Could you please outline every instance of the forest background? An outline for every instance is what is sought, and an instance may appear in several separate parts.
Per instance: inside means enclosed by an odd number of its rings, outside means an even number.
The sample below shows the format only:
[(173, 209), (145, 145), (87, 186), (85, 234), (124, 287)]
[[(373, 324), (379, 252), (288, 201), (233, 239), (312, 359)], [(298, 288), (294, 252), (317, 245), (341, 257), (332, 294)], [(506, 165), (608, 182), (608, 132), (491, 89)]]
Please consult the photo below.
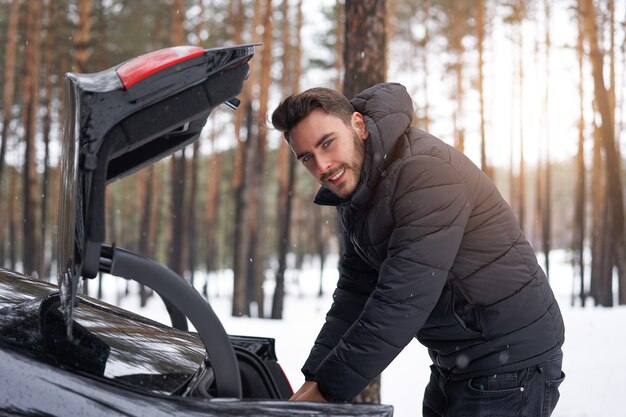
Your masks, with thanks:
[[(626, 303), (626, 232), (624, 228), (624, 139), (626, 75), (626, 3), (612, 0), (384, 0), (304, 2), (300, 0), (100, 0), (0, 0), (0, 126), (0, 265), (47, 279), (56, 275), (55, 253), (60, 144), (64, 108), (63, 81), (65, 72), (98, 72), (141, 54), (169, 46), (191, 44), (209, 48), (245, 43), (259, 43), (237, 112), (219, 108), (211, 115), (200, 139), (194, 145), (107, 188), (106, 240), (162, 261), (196, 286), (196, 273), (230, 269), (233, 273), (232, 315), (282, 318), (286, 270), (299, 270), (307, 258), (319, 258), (322, 271), (328, 255), (338, 252), (335, 210), (311, 204), (317, 186), (295, 162), (285, 142), (267, 121), (280, 98), (312, 86), (333, 87), (350, 97), (377, 81), (399, 81), (406, 85), (415, 102), (414, 126), (431, 132), (466, 153), (501, 189), (550, 275), (550, 251), (565, 249), (573, 266), (571, 304), (611, 306)], [(141, 287), (142, 306), (152, 293)], [(211, 282), (203, 282), (205, 296)]]

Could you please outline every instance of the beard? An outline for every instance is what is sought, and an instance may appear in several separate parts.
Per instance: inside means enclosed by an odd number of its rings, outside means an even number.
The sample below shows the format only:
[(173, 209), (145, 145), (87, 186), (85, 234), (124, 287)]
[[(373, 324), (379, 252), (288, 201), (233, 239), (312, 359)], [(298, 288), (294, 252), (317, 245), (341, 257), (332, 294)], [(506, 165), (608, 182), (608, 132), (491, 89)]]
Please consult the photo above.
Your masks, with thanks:
[(351, 159), (350, 168), (355, 174), (355, 177), (357, 181), (357, 186), (360, 181), (361, 175), (363, 169), (365, 156), (365, 142), (358, 136), (357, 132), (353, 132), (353, 137), (354, 147), (355, 151)]
[[(353, 195), (360, 181), (365, 159), (365, 144), (355, 131), (352, 136), (354, 149), (353, 153), (348, 161), (338, 165), (336, 169), (326, 175), (320, 182), (335, 194), (342, 198), (348, 198)], [(351, 173), (353, 184), (351, 184), (345, 189), (346, 186), (344, 182), (334, 185), (325, 182), (326, 180), (334, 175), (341, 170), (345, 170), (346, 174)], [(346, 181), (350, 181), (349, 177)]]

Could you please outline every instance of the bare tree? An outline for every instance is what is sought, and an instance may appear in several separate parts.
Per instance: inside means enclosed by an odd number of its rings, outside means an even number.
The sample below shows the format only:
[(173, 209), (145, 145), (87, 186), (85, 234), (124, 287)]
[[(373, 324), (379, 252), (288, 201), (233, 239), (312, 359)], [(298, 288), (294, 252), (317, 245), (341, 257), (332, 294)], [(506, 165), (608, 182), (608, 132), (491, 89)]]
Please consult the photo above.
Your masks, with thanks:
[[(205, 260), (207, 271), (213, 271), (217, 266), (218, 247), (217, 240), (217, 229), (219, 212), (220, 196), (220, 179), (222, 175), (222, 155), (216, 147), (216, 131), (214, 123), (210, 132), (211, 152), (209, 159), (208, 169), (209, 171), (207, 184), (205, 210), (205, 223), (207, 228), (205, 237), (206, 241)], [(205, 296), (208, 296), (207, 283), (204, 289)]]
[[(577, 52), (579, 80), (578, 84), (579, 104), (578, 137), (578, 144), (576, 160), (577, 173), (574, 187), (575, 201), (575, 212), (572, 247), (575, 275), (574, 279), (578, 278), (579, 282), (579, 294), (581, 306), (585, 307), (586, 301), (584, 252), (585, 246), (585, 210), (586, 188), (585, 162), (584, 155), (584, 143), (585, 139), (584, 132), (585, 128), (584, 107), (584, 53), (583, 20), (581, 14), (577, 13), (578, 36), (577, 39)], [(572, 296), (572, 305), (574, 301), (574, 296)]]
[(2, 184), (3, 174), (5, 163), (5, 157), (7, 146), (9, 129), (9, 125), (12, 117), (11, 110), (13, 106), (15, 89), (16, 62), (17, 48), (17, 35), (19, 18), (20, 0), (12, 0), (7, 32), (7, 39), (4, 63), (3, 92), (2, 125), (0, 152), (0, 188)]
[(27, 2), (26, 7), (26, 32), (25, 61), (31, 65), (24, 65), (24, 74), (22, 78), (22, 123), (24, 127), (25, 154), (23, 172), (23, 232), (24, 236), (23, 253), (24, 273), (29, 274), (42, 275), (38, 270), (39, 248), (38, 242), (37, 209), (38, 195), (35, 157), (36, 153), (35, 142), (38, 114), (39, 82), (41, 27), (41, 2)]
[(610, 108), (612, 111), (612, 120), (615, 127), (615, 117), (616, 95), (615, 57), (615, 4), (614, 0), (607, 0), (607, 4), (609, 24), (609, 49), (608, 53), (609, 57), (609, 98)]
[[(249, 285), (249, 275), (248, 271), (250, 255), (249, 251), (250, 247), (249, 223), (252, 215), (250, 205), (250, 196), (248, 189), (252, 173), (251, 164), (256, 136), (252, 131), (253, 127), (253, 111), (252, 100), (254, 87), (257, 82), (255, 61), (251, 62), (250, 79), (244, 84), (241, 99), (240, 111), (236, 112), (234, 121), (236, 146), (233, 180), (233, 187), (235, 198), (235, 223), (233, 269), (233, 302), (231, 314), (235, 316), (250, 316), (249, 302), (252, 298), (252, 285)], [(229, 3), (229, 19), (232, 23), (233, 33), (232, 31), (233, 40), (237, 43), (241, 43), (244, 26), (244, 6), (242, 0), (236, 0)], [(252, 43), (260, 42), (257, 31), (260, 20), (260, 0), (254, 0), (252, 31)], [(246, 118), (246, 139), (244, 140), (241, 132), (243, 123)]]
[(46, 259), (48, 244), (48, 205), (56, 200), (57, 193), (48, 193), (50, 178), (50, 142), (52, 115), (52, 106), (51, 104), (54, 85), (54, 75), (56, 67), (55, 62), (54, 46), (55, 38), (54, 26), (56, 9), (54, 1), (49, 1), (47, 6), (46, 21), (46, 35), (44, 53), (44, 66), (45, 70), (44, 81), (44, 95), (42, 98), (42, 105), (45, 111), (42, 124), (42, 128), (44, 147), (44, 153), (43, 174), (41, 182), (41, 194), (43, 197), (41, 201), (41, 207), (40, 226), (41, 230), (40, 249), (39, 251), (40, 255), (38, 271), (41, 271), (44, 277), (49, 277), (50, 261)]
[(346, 24), (345, 35), (344, 58), (345, 70), (343, 92), (346, 97), (353, 97), (362, 90), (386, 79), (386, 44), (385, 19), (386, 7), (385, 0), (346, 0), (345, 5)]
[[(346, 22), (344, 56), (345, 69), (344, 84), (344, 94), (348, 97), (353, 97), (362, 90), (386, 79), (386, 33), (385, 29), (386, 15), (386, 5), (385, 0), (346, 0), (345, 9)], [(356, 397), (355, 402), (380, 403), (380, 375)]]
[(545, 37), (546, 83), (544, 95), (544, 106), (546, 114), (546, 127), (545, 164), (543, 184), (541, 196), (542, 204), (541, 212), (542, 228), (542, 247), (544, 254), (544, 262), (548, 279), (550, 278), (550, 260), (549, 256), (551, 249), (551, 230), (552, 226), (551, 222), (552, 202), (552, 186), (550, 152), (549, 119), (549, 93), (550, 71), (551, 36), (550, 37), (551, 9), (550, 0), (544, 0), (545, 26)]
[[(335, 44), (333, 49), (334, 53), (334, 66), (337, 76), (335, 80), (335, 89), (340, 92), (343, 88), (344, 53), (345, 31), (345, 8), (342, 0), (336, 0), (334, 7), (335, 21), (334, 27), (335, 37)], [(301, 15), (302, 13), (300, 9), (299, 13), (300, 19), (302, 19)], [(299, 22), (300, 27), (303, 22)]]
[(167, 209), (164, 204), (165, 198), (164, 189), (156, 184), (165, 184), (166, 180), (167, 168), (166, 164), (159, 164), (154, 166), (154, 176), (153, 199), (152, 212), (150, 216), (149, 234), (152, 238), (148, 240), (147, 252), (148, 256), (157, 258), (163, 246), (164, 240), (162, 236), (167, 233), (166, 225), (165, 218), (167, 218)]
[[(605, 158), (606, 198), (607, 221), (606, 236), (608, 240), (606, 249), (611, 259), (609, 266), (600, 279), (604, 285), (597, 287), (596, 302), (602, 305), (612, 305), (611, 273), (613, 265), (618, 268), (618, 281), (623, 284), (626, 277), (626, 249), (624, 239), (624, 224), (623, 191), (621, 183), (621, 167), (620, 158), (615, 143), (615, 133), (611, 97), (604, 84), (603, 65), (603, 54), (599, 48), (596, 15), (592, 0), (581, 0), (579, 6), (585, 22), (585, 37), (588, 44), (594, 82), (594, 100), (601, 118), (601, 124), (599, 131)], [(626, 285), (619, 286), (619, 303), (626, 303)]]
[[(150, 166), (149, 168), (142, 170), (138, 173), (138, 184), (139, 190), (138, 195), (138, 199), (141, 203), (140, 209), (141, 213), (138, 232), (139, 236), (138, 243), (138, 249), (139, 253), (145, 256), (150, 256), (149, 241), (155, 238), (150, 233), (150, 226), (153, 214), (154, 196), (154, 190), (155, 166)], [(151, 293), (147, 287), (141, 284), (139, 288), (140, 302), (140, 306), (144, 308)]]
[[(517, 49), (517, 56), (514, 64), (517, 69), (516, 73), (517, 77), (517, 90), (516, 85), (512, 83), (512, 97), (517, 91), (517, 97), (519, 105), (519, 111), (517, 119), (519, 120), (519, 140), (517, 146), (519, 152), (518, 171), (517, 178), (515, 175), (515, 146), (512, 142), (510, 157), (510, 169), (509, 173), (510, 191), (510, 203), (513, 208), (517, 210), (517, 216), (522, 230), (524, 230), (525, 216), (525, 180), (524, 145), (523, 114), (524, 100), (523, 96), (524, 82), (523, 49), (523, 35), (522, 26), (526, 13), (526, 3), (522, 0), (511, 0), (505, 3), (510, 12), (504, 17), (504, 22), (510, 24), (513, 32), (512, 37)], [(515, 137), (514, 125), (512, 122), (511, 127), (512, 137)], [(513, 104), (512, 115), (516, 112)]]
[(184, 209), (186, 160), (185, 159), (185, 150), (180, 150), (176, 154), (172, 155), (170, 163), (170, 220), (168, 256), (167, 266), (182, 277), (184, 272), (184, 267), (183, 263), (185, 239), (183, 239), (185, 210)]
[(92, 10), (93, 0), (78, 0), (78, 21), (74, 37), (73, 64), (73, 71), (81, 73), (87, 72), (87, 65), (91, 52), (90, 44), (92, 20)]
[(600, 132), (595, 116), (592, 120), (593, 130), (593, 152), (591, 182), (592, 206), (592, 221), (591, 250), (592, 254), (591, 265), (591, 272), (590, 293), (597, 305), (600, 299), (611, 299), (610, 295), (604, 295), (605, 292), (612, 293), (612, 281), (610, 278), (610, 254), (607, 248), (607, 217), (605, 200), (606, 188), (605, 182), (602, 174), (604, 170), (604, 163), (602, 157), (602, 146)]
[(479, 98), (480, 120), (480, 126), (481, 142), (480, 146), (481, 154), (481, 168), (484, 173), (491, 177), (492, 173), (487, 161), (486, 148), (485, 116), (484, 93), (484, 51), (485, 29), (485, 21), (484, 17), (485, 13), (485, 0), (476, 0), (476, 33), (478, 52), (478, 88)]
[[(15, 91), (15, 85), (17, 45), (17, 38), (20, 4), (20, 0), (12, 0), (7, 31), (7, 38), (4, 65), (2, 108), (2, 129), (0, 139), (0, 190), (3, 190), (3, 174), (5, 170), (5, 158), (9, 137), (9, 127), (12, 117), (12, 113)], [(5, 238), (5, 225), (9, 219), (0, 219), (0, 250), (0, 265), (3, 265), (5, 260), (4, 246)], [(3, 197), (1, 204), (8, 204)], [(12, 239), (13, 245), (16, 243)]]
[[(182, 276), (184, 272), (184, 265), (183, 261), (186, 247), (186, 239), (183, 239), (185, 212), (185, 178), (186, 164), (185, 149), (177, 152), (171, 157), (170, 166), (171, 173), (170, 182), (170, 190), (171, 202), (170, 200), (171, 219), (169, 240), (168, 259), (167, 264), (170, 269)], [(174, 0), (171, 7), (171, 26), (170, 41), (172, 45), (182, 45), (185, 40), (184, 24), (185, 0)]]
[[(291, 216), (293, 205), (293, 198), (295, 179), (295, 171), (296, 161), (291, 155), (290, 148), (285, 140), (281, 140), (278, 152), (277, 173), (278, 185), (278, 266), (276, 274), (276, 285), (273, 297), (271, 319), (282, 319), (284, 299), (285, 272), (287, 267), (287, 260), (291, 239)], [(281, 34), (283, 73), (281, 85), (283, 96), (298, 91), (299, 87), (301, 51), (300, 45), (303, 16), (302, 11), (302, 0), (299, 0), (296, 9), (297, 15), (295, 29), (295, 39), (292, 43), (291, 20), (289, 16), (289, 0), (283, 0), (280, 7), (282, 16)]]
[(519, 153), (519, 169), (516, 186), (517, 204), (518, 219), (521, 229), (525, 230), (526, 211), (525, 213), (526, 199), (525, 157), (524, 146), (524, 76), (524, 61), (523, 57), (524, 43), (524, 39), (522, 27), (526, 14), (526, 4), (524, 0), (514, 0), (511, 4), (511, 14), (509, 18), (511, 22), (516, 28), (516, 45), (518, 53), (517, 62), (518, 93), (519, 109), (519, 143), (518, 147)]
[(17, 232), (18, 226), (18, 221), (16, 218), (16, 201), (18, 197), (17, 194), (17, 170), (12, 166), (10, 172), (11, 173), (10, 180), (9, 203), (9, 240), (11, 243), (9, 246), (9, 252), (10, 268), (15, 271), (18, 259), (18, 250), (20, 239)]
[(452, 1), (447, 4), (449, 21), (446, 30), (448, 37), (448, 48), (453, 57), (453, 61), (450, 66), (454, 76), (455, 84), (453, 96), (455, 105), (455, 109), (453, 113), (454, 139), (454, 145), (459, 151), (464, 152), (465, 148), (464, 107), (465, 94), (464, 83), (464, 58), (465, 48), (463, 42), (468, 26), (467, 22), (469, 18), (469, 14), (465, 2)]
[[(200, 153), (200, 141), (196, 140), (193, 144), (191, 162), (188, 168), (188, 175), (191, 179), (187, 199), (187, 214), (185, 218), (186, 222), (185, 226), (187, 239), (187, 268), (191, 285), (194, 286), (198, 247), (197, 249), (197, 221), (196, 217), (198, 201), (198, 176)], [(203, 1), (199, 1), (199, 13), (200, 18), (195, 27), (195, 36), (199, 40), (204, 26), (204, 22), (205, 5)]]
[(265, 125), (268, 110), (269, 88), (271, 81), (271, 72), (267, 69), (271, 67), (272, 59), (273, 27), (272, 21), (273, 9), (272, 0), (265, 0), (263, 4), (262, 19), (263, 34), (262, 38), (263, 46), (261, 53), (261, 64), (258, 68), (259, 72), (259, 84), (258, 109), (256, 113), (256, 122), (255, 155), (250, 160), (254, 174), (251, 178), (251, 209), (252, 215), (248, 224), (250, 237), (249, 244), (250, 259), (252, 259), (251, 267), (248, 272), (251, 298), (247, 302), (256, 305), (257, 317), (264, 317), (265, 304), (264, 300), (263, 285), (265, 277), (266, 253), (264, 244), (266, 235), (264, 226), (265, 222), (264, 195), (267, 154), (267, 129)]
[(430, 40), (429, 20), (430, 18), (430, 0), (422, 0), (422, 18), (424, 22), (424, 34), (421, 42), (422, 48), (421, 56), (422, 58), (422, 65), (424, 73), (423, 81), (424, 97), (424, 108), (423, 112), (424, 128), (428, 132), (430, 128), (430, 100), (428, 94), (428, 78), (430, 73), (429, 68), (430, 68), (428, 56), (428, 51)]
[(191, 285), (194, 285), (195, 272), (197, 261), (197, 221), (196, 217), (198, 201), (198, 170), (200, 154), (200, 143), (197, 139), (193, 144), (192, 149), (192, 157), (188, 169), (188, 176), (190, 180), (186, 211), (187, 211), (185, 228), (187, 232), (186, 234), (187, 246), (187, 268)]

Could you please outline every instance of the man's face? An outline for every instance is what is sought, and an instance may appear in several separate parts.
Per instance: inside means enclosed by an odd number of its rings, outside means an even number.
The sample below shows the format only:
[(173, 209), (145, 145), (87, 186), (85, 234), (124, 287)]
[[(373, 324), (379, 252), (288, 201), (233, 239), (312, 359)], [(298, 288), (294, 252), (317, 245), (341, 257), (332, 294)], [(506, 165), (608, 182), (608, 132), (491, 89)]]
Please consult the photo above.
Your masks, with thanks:
[(361, 114), (356, 112), (352, 116), (350, 125), (346, 125), (340, 118), (329, 114), (320, 109), (315, 109), (292, 129), (289, 134), (290, 144), (297, 158), (309, 171), (320, 184), (324, 185), (339, 197), (346, 198), (353, 194), (357, 186), (363, 166), (365, 151), (364, 141), (368, 138), (368, 134)]

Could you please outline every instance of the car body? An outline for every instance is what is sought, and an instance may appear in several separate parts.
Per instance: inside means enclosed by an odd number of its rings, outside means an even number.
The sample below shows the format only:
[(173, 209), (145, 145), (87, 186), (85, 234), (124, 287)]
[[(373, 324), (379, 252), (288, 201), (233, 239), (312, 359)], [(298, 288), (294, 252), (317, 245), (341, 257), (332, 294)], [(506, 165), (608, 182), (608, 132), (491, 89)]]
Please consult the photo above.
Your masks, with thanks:
[(169, 327), (80, 294), (74, 313), (74, 333), (80, 344), (63, 342), (65, 328), (60, 310), (48, 308), (58, 291), (56, 286), (0, 268), (0, 415), (23, 416), (35, 415), (60, 416), (76, 415), (95, 416), (266, 416), (391, 416), (391, 407), (382, 405), (317, 404), (283, 401), (291, 394), (291, 390), (277, 363), (272, 339), (232, 336), (230, 340), (236, 353), (242, 384), (242, 399), (212, 398), (201, 391), (184, 394), (181, 390), (205, 362), (205, 349), (197, 334)]
[[(229, 336), (206, 300), (187, 281), (157, 262), (105, 242), (105, 190), (108, 183), (154, 163), (196, 140), (212, 109), (224, 103), (236, 108), (236, 99), (248, 75), (248, 62), (254, 54), (254, 44), (204, 50), (198, 47), (167, 48), (134, 59), (97, 74), (67, 74), (66, 79), (66, 107), (62, 149), (58, 236), (58, 286), (0, 267), (0, 415), (177, 416), (290, 416), (392, 416), (392, 406), (288, 402), (292, 390), (278, 363), (272, 338)], [(163, 300), (172, 320), (171, 327), (80, 294), (81, 280), (93, 278), (102, 272), (136, 281), (153, 289)], [(197, 331), (187, 331), (187, 319)]]

